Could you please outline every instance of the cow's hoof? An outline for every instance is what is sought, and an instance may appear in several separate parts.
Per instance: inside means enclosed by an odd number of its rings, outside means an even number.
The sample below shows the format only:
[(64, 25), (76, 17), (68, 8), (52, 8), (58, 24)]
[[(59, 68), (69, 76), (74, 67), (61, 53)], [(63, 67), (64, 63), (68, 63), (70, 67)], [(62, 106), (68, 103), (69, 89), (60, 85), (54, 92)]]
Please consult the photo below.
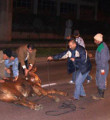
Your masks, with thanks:
[(55, 102), (60, 102), (60, 100), (61, 99), (57, 98), (56, 97)]
[(39, 110), (43, 109), (43, 107), (40, 103), (39, 105), (36, 105), (34, 110), (40, 111)]
[(35, 92), (34, 94), (33, 92), (32, 97), (36, 96)]

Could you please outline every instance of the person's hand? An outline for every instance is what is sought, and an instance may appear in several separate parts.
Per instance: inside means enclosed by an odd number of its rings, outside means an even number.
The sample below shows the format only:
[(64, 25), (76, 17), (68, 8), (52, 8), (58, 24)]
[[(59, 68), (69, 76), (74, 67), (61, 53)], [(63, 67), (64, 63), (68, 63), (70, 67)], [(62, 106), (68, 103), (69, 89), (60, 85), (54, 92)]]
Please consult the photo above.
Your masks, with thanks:
[(10, 78), (8, 77), (4, 77), (3, 80), (10, 80)]
[(74, 62), (75, 60), (75, 58), (71, 58), (70, 60)]
[(0, 80), (0, 83), (4, 83), (6, 81), (4, 80)]
[(50, 56), (46, 59), (49, 61), (53, 60), (53, 58), (54, 57)]
[(32, 68), (32, 66), (30, 64), (28, 70), (30, 71)]
[(101, 70), (101, 75), (105, 75), (105, 70)]
[(25, 69), (25, 76), (27, 76), (29, 71), (28, 69)]
[(13, 81), (17, 81), (18, 80), (18, 76), (16, 76), (13, 80)]
[(9, 69), (7, 69), (7, 73), (10, 74), (11, 72), (11, 70)]
[(11, 72), (11, 70), (7, 68), (5, 68), (6, 71), (9, 75)]
[(91, 59), (93, 57), (92, 53), (89, 53), (88, 55)]

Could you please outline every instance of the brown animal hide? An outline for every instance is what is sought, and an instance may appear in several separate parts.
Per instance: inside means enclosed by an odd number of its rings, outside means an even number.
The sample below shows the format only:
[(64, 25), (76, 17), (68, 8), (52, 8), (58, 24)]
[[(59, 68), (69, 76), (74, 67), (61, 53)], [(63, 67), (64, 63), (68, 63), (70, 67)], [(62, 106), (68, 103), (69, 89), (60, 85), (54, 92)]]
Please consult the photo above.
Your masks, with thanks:
[(30, 108), (31, 109), (38, 110), (42, 108), (42, 106), (40, 105), (35, 104), (34, 102), (30, 101), (27, 99), (28, 97), (33, 95), (34, 94), (39, 96), (43, 95), (44, 96), (49, 96), (47, 97), (54, 99), (57, 103), (59, 100), (60, 99), (52, 94), (57, 94), (65, 96), (68, 94), (66, 93), (61, 91), (53, 90), (47, 90), (41, 87), (41, 81), (37, 74), (35, 73), (36, 69), (33, 68), (33, 70), (29, 72), (29, 77), (27, 81), (25, 78), (17, 78), (19, 79), (15, 82), (11, 81), (4, 82), (6, 83), (1, 83), (0, 86), (0, 99), (1, 101), (10, 102), (17, 104), (19, 104)]

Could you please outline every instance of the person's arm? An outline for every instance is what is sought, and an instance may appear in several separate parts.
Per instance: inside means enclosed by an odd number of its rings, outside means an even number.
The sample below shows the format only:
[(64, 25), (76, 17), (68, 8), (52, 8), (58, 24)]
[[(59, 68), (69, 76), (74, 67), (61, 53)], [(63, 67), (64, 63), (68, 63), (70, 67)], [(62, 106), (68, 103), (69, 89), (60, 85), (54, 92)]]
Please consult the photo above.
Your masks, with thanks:
[(9, 59), (7, 60), (5, 60), (5, 67), (8, 68), (10, 67), (9, 63)]
[(5, 67), (8, 68), (13, 64), (9, 62), (11, 61), (8, 59), (9, 60), (5, 60)]
[(71, 57), (72, 53), (68, 50), (67, 50), (63, 52), (54, 56), (53, 57), (54, 60), (63, 59), (67, 59), (65, 58)]
[(83, 38), (80, 37), (80, 45), (84, 47), (85, 49), (85, 44)]
[(108, 56), (109, 58), (108, 54), (108, 50), (106, 49), (102, 49), (101, 54), (100, 52), (101, 58), (100, 56), (101, 66), (101, 74), (104, 75), (105, 74), (106, 64), (108, 61)]
[(8, 59), (9, 60), (5, 60), (5, 71), (10, 74), (11, 72), (9, 68), (12, 64), (13, 66), (13, 62)]
[(67, 51), (65, 51), (59, 54), (52, 56), (50, 56), (46, 59), (50, 61), (53, 60), (65, 59), (69, 57), (71, 57), (71, 53), (68, 49)]

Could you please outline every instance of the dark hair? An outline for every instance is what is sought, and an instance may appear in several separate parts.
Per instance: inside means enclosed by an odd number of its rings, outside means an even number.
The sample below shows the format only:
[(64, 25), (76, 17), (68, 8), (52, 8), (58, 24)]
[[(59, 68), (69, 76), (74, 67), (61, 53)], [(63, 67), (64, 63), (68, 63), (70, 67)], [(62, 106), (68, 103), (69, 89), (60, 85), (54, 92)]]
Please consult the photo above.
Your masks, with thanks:
[(75, 36), (79, 36), (80, 35), (79, 30), (74, 30), (73, 35)]
[(28, 50), (29, 48), (34, 49), (36, 47), (32, 44), (30, 42), (27, 46)]
[(3, 54), (5, 54), (9, 57), (11, 57), (12, 53), (12, 50), (10, 49), (5, 49), (4, 51), (3, 49)]
[(71, 38), (68, 43), (71, 42), (76, 43), (75, 39), (73, 38)]
[(12, 51), (12, 55), (11, 56), (15, 58), (17, 57), (17, 55), (15, 51)]

